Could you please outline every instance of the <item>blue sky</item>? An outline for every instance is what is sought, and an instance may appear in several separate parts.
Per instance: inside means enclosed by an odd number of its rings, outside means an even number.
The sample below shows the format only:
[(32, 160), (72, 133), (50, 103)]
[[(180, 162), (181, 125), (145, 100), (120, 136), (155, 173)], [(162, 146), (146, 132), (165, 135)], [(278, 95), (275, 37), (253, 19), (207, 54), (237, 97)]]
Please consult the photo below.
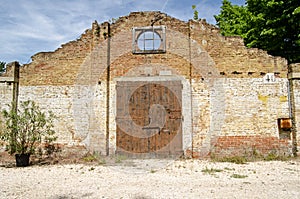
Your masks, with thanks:
[[(63, 44), (76, 39), (87, 29), (91, 28), (92, 22), (96, 20), (100, 23), (121, 16), (127, 15), (133, 11), (147, 11), (152, 10), (165, 12), (169, 15), (185, 21), (193, 17), (192, 5), (196, 5), (199, 12), (199, 17), (204, 18), (210, 23), (215, 24), (214, 15), (219, 13), (222, 0), (129, 0), (0, 0), (0, 61), (9, 62), (18, 61), (22, 64), (30, 63), (30, 57), (36, 53), (43, 52), (53, 51)], [(244, 5), (245, 0), (231, 0), (232, 4)]]

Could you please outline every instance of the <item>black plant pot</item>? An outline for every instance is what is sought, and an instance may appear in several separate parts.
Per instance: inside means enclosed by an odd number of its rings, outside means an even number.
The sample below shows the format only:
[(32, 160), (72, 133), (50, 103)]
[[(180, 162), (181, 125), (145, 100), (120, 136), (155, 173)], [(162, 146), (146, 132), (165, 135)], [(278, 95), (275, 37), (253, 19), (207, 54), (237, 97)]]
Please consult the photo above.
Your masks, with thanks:
[(15, 155), (16, 161), (16, 166), (19, 167), (24, 167), (29, 166), (29, 162), (30, 154), (17, 154)]

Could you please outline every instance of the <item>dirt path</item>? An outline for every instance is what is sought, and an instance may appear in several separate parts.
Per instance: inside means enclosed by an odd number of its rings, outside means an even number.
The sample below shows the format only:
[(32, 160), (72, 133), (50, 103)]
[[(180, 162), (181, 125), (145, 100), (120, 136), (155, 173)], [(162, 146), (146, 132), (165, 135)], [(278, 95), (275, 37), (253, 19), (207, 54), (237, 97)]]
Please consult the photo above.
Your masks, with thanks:
[(278, 161), (264, 162), (253, 162), (245, 164), (221, 163), (215, 163), (207, 161), (195, 160), (167, 161), (169, 160), (125, 160), (119, 163), (112, 165), (101, 165), (71, 164), (39, 166), (33, 166), (25, 168), (8, 168), (0, 167), (0, 198), (47, 198), (51, 199), (92, 198), (300, 198), (300, 159), (283, 162)]

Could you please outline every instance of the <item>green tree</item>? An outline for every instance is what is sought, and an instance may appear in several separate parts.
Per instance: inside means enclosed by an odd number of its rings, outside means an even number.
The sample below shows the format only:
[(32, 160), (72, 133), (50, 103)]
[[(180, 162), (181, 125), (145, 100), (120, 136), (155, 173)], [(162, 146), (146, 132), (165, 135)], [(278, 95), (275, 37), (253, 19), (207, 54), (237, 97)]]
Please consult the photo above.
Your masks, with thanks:
[(194, 13), (193, 19), (195, 20), (199, 20), (199, 13), (197, 9), (196, 10), (196, 5), (192, 5), (193, 15)]
[(6, 68), (6, 63), (1, 61), (0, 62), (0, 74), (4, 72), (5, 72)]
[(223, 0), (223, 3), (220, 14), (215, 16), (217, 23), (221, 30), (222, 34), (227, 36), (234, 35), (239, 35), (244, 38), (245, 44), (249, 47), (256, 47), (268, 51), (269, 54), (285, 57), (290, 63), (300, 62), (300, 1), (296, 0), (246, 0), (246, 5), (242, 6), (232, 5), (229, 0)]
[(232, 5), (230, 1), (226, 0), (223, 0), (223, 4), (221, 7), (221, 11), (219, 15), (214, 16), (221, 31), (221, 33), (225, 36), (230, 36), (237, 35), (244, 36), (244, 35), (247, 30), (247, 23), (250, 19), (251, 18), (251, 14), (246, 7), (242, 6)]

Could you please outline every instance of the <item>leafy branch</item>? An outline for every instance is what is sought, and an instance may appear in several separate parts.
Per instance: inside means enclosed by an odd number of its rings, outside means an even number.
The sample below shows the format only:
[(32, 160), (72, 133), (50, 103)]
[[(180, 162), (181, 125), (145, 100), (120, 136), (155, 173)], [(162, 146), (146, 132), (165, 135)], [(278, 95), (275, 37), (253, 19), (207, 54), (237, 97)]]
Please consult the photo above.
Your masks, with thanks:
[(55, 115), (51, 111), (47, 114), (40, 109), (33, 101), (25, 101), (20, 104), (20, 109), (16, 112), (13, 104), (9, 106), (9, 110), (3, 110), (2, 113), (4, 121), (3, 129), (0, 133), (0, 139), (8, 143), (7, 148), (10, 154), (16, 153), (23, 154), (33, 154), (38, 145), (43, 142), (47, 144), (54, 142), (58, 138), (55, 136), (54, 125), (54, 119), (56, 119)]
[(0, 74), (4, 73), (6, 70), (6, 62), (4, 62), (0, 61)]

